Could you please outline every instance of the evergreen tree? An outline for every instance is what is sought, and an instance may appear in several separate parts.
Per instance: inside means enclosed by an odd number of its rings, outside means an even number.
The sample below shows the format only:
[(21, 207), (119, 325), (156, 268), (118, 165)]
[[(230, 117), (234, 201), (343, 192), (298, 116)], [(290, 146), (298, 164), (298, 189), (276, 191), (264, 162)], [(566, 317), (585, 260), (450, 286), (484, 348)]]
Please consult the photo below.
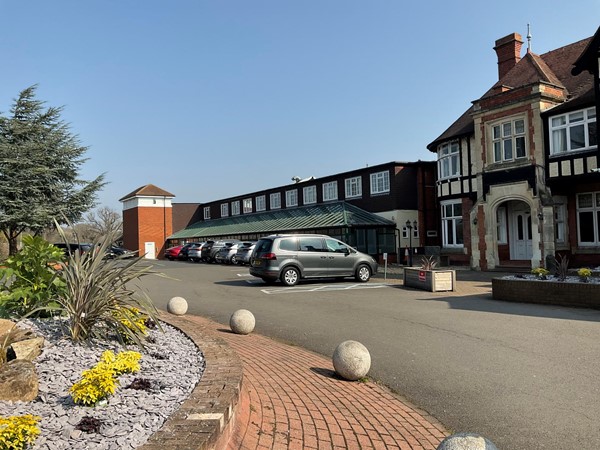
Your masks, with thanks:
[(78, 180), (79, 167), (87, 160), (83, 156), (88, 148), (81, 145), (77, 137), (70, 132), (68, 125), (60, 119), (62, 107), (45, 107), (45, 103), (35, 98), (36, 85), (22, 91), (15, 101), (7, 117), (0, 115), (0, 229), (7, 238), (11, 255), (17, 251), (17, 239), (23, 231), (28, 230), (36, 234), (51, 226), (54, 218), (60, 223), (78, 221), (86, 211), (94, 207), (97, 192), (104, 184), (104, 174), (91, 181)]

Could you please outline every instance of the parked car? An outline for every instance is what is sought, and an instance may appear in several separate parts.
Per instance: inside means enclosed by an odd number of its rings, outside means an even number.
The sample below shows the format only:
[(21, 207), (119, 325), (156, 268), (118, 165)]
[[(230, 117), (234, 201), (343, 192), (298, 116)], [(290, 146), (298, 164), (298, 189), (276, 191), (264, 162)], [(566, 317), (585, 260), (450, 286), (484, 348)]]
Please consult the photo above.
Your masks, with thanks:
[(195, 246), (188, 249), (188, 260), (192, 261), (193, 262), (200, 262), (201, 260), (201, 255), (202, 249), (206, 243), (204, 242), (199, 245), (200, 246)]
[(215, 258), (218, 251), (222, 248), (226, 246), (226, 244), (231, 244), (238, 243), (238, 240), (219, 240), (211, 243), (207, 242), (207, 243), (202, 249), (202, 260), (209, 263), (215, 262)]
[(165, 252), (165, 258), (170, 259), (168, 260), (172, 261), (177, 258), (180, 252), (183, 247), (183, 245), (178, 245), (166, 249)]
[(237, 252), (238, 246), (240, 244), (230, 242), (226, 242), (225, 245), (218, 250), (215, 255), (215, 262), (220, 263), (230, 264), (235, 263), (235, 256)]
[(188, 252), (189, 252), (190, 249), (195, 248), (201, 247), (203, 243), (199, 242), (190, 242), (192, 243), (188, 243), (184, 244), (179, 253), (177, 257), (178, 260), (184, 261), (188, 260), (189, 256)]
[(136, 256), (137, 252), (132, 251), (121, 247), (116, 246), (112, 246), (107, 248), (105, 258), (110, 259), (114, 259), (118, 258), (123, 259), (127, 259), (132, 258)]
[(65, 243), (54, 243), (53, 245), (58, 248), (62, 249), (65, 255), (72, 255), (78, 252), (81, 254), (91, 250), (94, 245), (86, 243), (85, 244)]
[(238, 245), (236, 255), (232, 259), (232, 263), (243, 264), (249, 264), (252, 252), (255, 247), (256, 242), (243, 242)]
[(302, 278), (334, 278), (355, 277), (358, 282), (367, 282), (373, 274), (377, 272), (378, 265), (374, 258), (369, 255), (362, 253), (342, 242), (329, 236), (304, 234), (291, 235), (273, 235), (262, 238), (258, 241), (251, 257), (250, 274), (260, 278), (269, 283), (279, 280), (287, 286), (295, 286)]

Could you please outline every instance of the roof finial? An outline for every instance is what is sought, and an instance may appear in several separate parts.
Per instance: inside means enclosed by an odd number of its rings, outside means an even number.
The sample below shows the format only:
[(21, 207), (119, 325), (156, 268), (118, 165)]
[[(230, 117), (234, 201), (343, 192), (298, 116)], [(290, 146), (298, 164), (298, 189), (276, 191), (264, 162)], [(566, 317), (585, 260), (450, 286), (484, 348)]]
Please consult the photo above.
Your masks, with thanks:
[(527, 52), (530, 53), (531, 53), (531, 42), (532, 36), (530, 30), (530, 25), (528, 22), (527, 27)]

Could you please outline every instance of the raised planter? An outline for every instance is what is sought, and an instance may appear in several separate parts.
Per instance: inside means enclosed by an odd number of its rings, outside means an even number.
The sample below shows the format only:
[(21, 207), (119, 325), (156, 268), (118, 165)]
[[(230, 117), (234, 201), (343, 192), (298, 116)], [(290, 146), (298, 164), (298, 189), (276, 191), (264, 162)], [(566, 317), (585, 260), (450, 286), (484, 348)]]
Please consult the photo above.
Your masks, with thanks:
[(600, 283), (575, 283), (552, 281), (543, 281), (522, 279), (504, 278), (494, 278), (492, 281), (492, 299), (518, 302), (546, 304), (600, 309)]
[(432, 292), (445, 291), (454, 291), (456, 284), (456, 275), (454, 270), (446, 269), (425, 270), (418, 268), (406, 267), (404, 270), (404, 285), (408, 287), (412, 287), (430, 291)]

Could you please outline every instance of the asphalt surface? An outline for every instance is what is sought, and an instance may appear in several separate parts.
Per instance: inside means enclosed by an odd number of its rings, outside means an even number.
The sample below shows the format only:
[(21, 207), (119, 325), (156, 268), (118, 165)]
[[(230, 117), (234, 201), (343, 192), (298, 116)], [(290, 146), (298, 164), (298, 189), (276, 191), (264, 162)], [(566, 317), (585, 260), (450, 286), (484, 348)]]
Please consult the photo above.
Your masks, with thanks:
[(360, 341), (369, 349), (372, 359), (370, 377), (391, 388), (431, 414), (452, 431), (480, 432), (503, 450), (544, 449), (600, 449), (600, 335), (599, 331), (600, 311), (550, 306), (508, 303), (491, 300), (488, 274), (459, 272), (459, 289), (457, 293), (433, 293), (405, 288), (390, 276), (389, 281), (377, 278), (366, 284), (359, 284), (350, 279), (343, 282), (310, 282), (291, 289), (267, 285), (249, 276), (245, 267), (161, 261), (154, 268), (171, 278), (145, 277), (141, 283), (159, 308), (165, 309), (170, 297), (183, 296), (189, 303), (188, 314), (197, 314), (227, 325), (230, 315), (237, 309), (249, 309), (257, 319), (256, 332), (330, 357), (339, 343), (349, 339)]

